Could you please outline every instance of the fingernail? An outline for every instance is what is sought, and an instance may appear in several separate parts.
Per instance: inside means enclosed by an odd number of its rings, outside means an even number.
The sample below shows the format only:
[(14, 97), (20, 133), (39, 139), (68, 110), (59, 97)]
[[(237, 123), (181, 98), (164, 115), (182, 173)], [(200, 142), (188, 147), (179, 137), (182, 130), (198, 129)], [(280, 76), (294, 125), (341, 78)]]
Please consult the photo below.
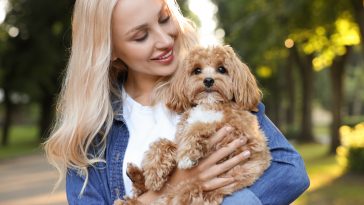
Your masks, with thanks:
[(250, 155), (250, 151), (246, 150), (247, 151), (243, 151), (242, 154), (244, 158), (248, 158)]
[(233, 127), (229, 126), (227, 128), (226, 126), (226, 131), (230, 132), (231, 131), (233, 130)]
[(246, 143), (246, 139), (244, 138), (239, 138), (239, 141), (241, 144), (245, 144)]

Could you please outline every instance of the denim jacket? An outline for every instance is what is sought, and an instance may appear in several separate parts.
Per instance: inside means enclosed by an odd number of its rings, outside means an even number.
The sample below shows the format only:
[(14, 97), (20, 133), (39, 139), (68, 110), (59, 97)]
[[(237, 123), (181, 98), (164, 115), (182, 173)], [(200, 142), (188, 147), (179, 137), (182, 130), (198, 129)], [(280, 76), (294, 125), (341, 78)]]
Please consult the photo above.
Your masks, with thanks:
[[(224, 198), (223, 205), (259, 205), (263, 204), (276, 205), (284, 205), (289, 204), (293, 201), (307, 189), (309, 185), (309, 181), (302, 158), (289, 143), (279, 130), (275, 126), (264, 113), (266, 109), (261, 102), (258, 107), (259, 111), (256, 113), (261, 128), (264, 132), (268, 140), (268, 143), (272, 157), (272, 161), (270, 166), (261, 177), (251, 186)], [(123, 183), (122, 170), (123, 160), (128, 141), (129, 133), (122, 116), (122, 109), (119, 105), (119, 107), (115, 114), (113, 124), (108, 134), (106, 143), (107, 143), (105, 154), (106, 163), (98, 163), (94, 166), (88, 168), (89, 174), (88, 183), (82, 196), (79, 195), (85, 179), (85, 177), (81, 175), (75, 170), (69, 169), (66, 178), (66, 190), (68, 203), (72, 205), (111, 205), (115, 199), (123, 197), (125, 193)], [(116, 102), (120, 105), (122, 103)]]

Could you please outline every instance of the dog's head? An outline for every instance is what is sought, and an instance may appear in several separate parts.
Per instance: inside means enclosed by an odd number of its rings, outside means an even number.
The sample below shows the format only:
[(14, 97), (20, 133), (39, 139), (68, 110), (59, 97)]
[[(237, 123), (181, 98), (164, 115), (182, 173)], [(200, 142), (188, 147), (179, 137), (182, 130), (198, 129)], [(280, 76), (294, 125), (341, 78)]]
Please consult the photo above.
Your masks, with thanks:
[(199, 47), (194, 48), (188, 55), (184, 61), (182, 67), (177, 70), (170, 82), (170, 89), (167, 95), (167, 106), (171, 109), (177, 112), (182, 112), (188, 109), (192, 106), (203, 103), (221, 103), (232, 102), (236, 106), (245, 110), (255, 110), (261, 98), (261, 92), (258, 87), (255, 78), (246, 65), (240, 61), (238, 57), (230, 46), (216, 46), (207, 48)]

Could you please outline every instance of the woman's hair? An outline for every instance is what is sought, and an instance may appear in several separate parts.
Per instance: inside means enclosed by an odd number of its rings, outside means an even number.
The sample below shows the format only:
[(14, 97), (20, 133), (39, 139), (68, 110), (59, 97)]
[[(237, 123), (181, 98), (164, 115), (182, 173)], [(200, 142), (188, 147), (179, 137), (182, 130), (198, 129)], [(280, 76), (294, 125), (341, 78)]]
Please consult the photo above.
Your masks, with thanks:
[[(118, 0), (76, 0), (74, 7), (72, 22), (72, 44), (71, 53), (66, 72), (61, 92), (58, 100), (56, 117), (53, 129), (49, 138), (45, 143), (45, 149), (49, 162), (56, 167), (59, 172), (59, 179), (55, 187), (55, 189), (64, 178), (68, 168), (75, 169), (85, 177), (85, 182), (82, 189), (81, 194), (85, 188), (88, 180), (88, 167), (92, 166), (97, 162), (106, 162), (103, 158), (106, 145), (106, 136), (111, 127), (113, 120), (113, 110), (111, 104), (111, 97), (118, 89), (116, 80), (119, 70), (111, 64), (112, 48), (111, 27), (112, 17), (112, 13)], [(181, 56), (179, 58), (183, 58), (184, 54), (194, 45), (198, 43), (195, 28), (191, 22), (182, 15), (178, 6), (175, 0), (164, 0), (170, 10), (172, 18), (178, 26), (179, 34), (177, 41)], [(96, 154), (92, 154), (88, 151), (95, 141), (96, 136), (99, 136), (98, 145), (100, 149)]]

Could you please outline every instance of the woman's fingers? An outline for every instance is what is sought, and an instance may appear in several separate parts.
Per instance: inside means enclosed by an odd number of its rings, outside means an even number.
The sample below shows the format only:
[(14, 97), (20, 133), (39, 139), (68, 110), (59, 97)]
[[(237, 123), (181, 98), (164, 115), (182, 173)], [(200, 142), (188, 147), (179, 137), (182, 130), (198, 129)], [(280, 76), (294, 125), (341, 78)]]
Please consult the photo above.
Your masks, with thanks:
[(214, 165), (222, 159), (226, 157), (232, 153), (238, 148), (246, 144), (247, 140), (246, 138), (238, 138), (231, 142), (226, 146), (221, 148), (213, 153), (201, 162), (201, 168), (204, 169), (211, 167), (213, 165)]
[(210, 137), (209, 144), (210, 148), (211, 147), (222, 140), (227, 134), (233, 131), (233, 128), (230, 126), (226, 126), (222, 128), (217, 131), (214, 135)]
[(216, 189), (222, 187), (226, 186), (234, 182), (235, 181), (234, 178), (214, 178), (214, 179), (207, 181), (203, 183), (202, 184), (202, 189), (205, 191), (211, 191)]
[(244, 161), (250, 157), (250, 152), (249, 150), (245, 150), (245, 151), (219, 164), (217, 164), (207, 169), (205, 172), (201, 173), (200, 177), (203, 181), (207, 180), (212, 179), (222, 174), (239, 164)]
[(250, 151), (247, 150), (227, 160), (222, 163), (213, 166), (207, 170), (205, 175), (203, 176), (204, 180), (207, 180), (215, 177), (223, 173), (224, 173), (237, 165), (249, 158), (250, 154)]

